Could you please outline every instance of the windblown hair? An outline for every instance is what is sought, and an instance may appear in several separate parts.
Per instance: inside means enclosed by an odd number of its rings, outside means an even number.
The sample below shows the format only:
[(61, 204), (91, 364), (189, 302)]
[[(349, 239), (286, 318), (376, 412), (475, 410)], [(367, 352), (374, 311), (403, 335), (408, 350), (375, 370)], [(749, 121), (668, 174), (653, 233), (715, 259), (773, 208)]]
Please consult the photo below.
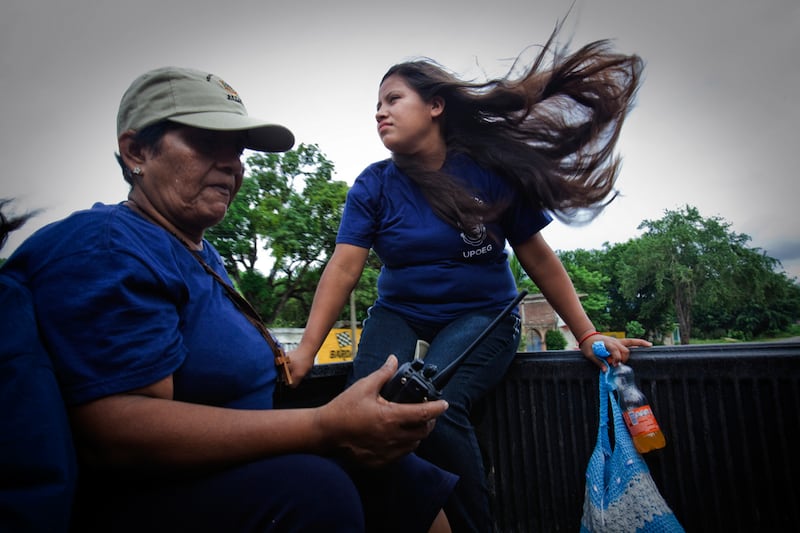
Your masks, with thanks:
[(29, 219), (37, 214), (36, 212), (24, 214), (26, 215), (15, 216), (4, 214), (3, 210), (13, 201), (9, 199), (0, 199), (0, 249), (4, 246), (10, 233), (22, 227)]
[[(568, 55), (564, 47), (553, 49), (558, 27), (529, 67), (517, 78), (511, 76), (521, 57), (504, 77), (481, 82), (463, 81), (433, 60), (423, 59), (393, 65), (381, 80), (393, 75), (401, 76), (427, 103), (437, 96), (444, 99), (443, 130), (448, 153), (466, 153), (479, 164), (505, 178), (533, 208), (548, 210), (567, 224), (593, 219), (617, 194), (614, 186), (621, 161), (613, 153), (624, 119), (631, 108), (640, 81), (643, 64), (639, 56), (614, 53), (608, 40), (595, 41)], [(422, 190), (437, 215), (457, 227), (471, 227), (482, 218), (495, 218), (503, 207), (477, 204), (471, 191), (465, 190), (457, 179), (440, 171), (425, 171), (403, 161), (403, 169)], [(552, 50), (553, 59), (549, 64), (546, 59)]]

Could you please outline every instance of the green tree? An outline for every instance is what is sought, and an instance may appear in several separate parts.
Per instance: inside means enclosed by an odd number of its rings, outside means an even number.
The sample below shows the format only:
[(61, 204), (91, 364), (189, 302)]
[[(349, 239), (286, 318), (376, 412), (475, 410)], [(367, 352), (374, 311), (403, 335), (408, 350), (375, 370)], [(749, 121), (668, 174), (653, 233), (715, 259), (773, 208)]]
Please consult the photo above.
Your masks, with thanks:
[(610, 276), (603, 271), (604, 264), (603, 251), (578, 249), (573, 251), (559, 251), (558, 255), (568, 274), (577, 292), (581, 297), (582, 304), (587, 314), (597, 329), (602, 330), (610, 329), (611, 319), (609, 312), (609, 302), (608, 295)]
[(660, 339), (664, 332), (673, 331), (674, 317), (670, 304), (662, 298), (653, 279), (642, 279), (634, 291), (629, 290), (631, 271), (630, 262), (637, 264), (640, 244), (638, 239), (631, 240), (611, 246), (607, 245), (604, 252), (602, 271), (608, 275), (610, 280), (607, 287), (608, 304), (611, 323), (609, 329), (616, 331), (626, 331), (627, 325), (633, 321), (641, 323), (649, 336), (655, 340)]
[(306, 319), (300, 315), (312, 298), (319, 276), (318, 270), (327, 262), (333, 249), (348, 187), (345, 182), (332, 180), (333, 165), (315, 145), (300, 144), (296, 149), (281, 154), (257, 153), (247, 158), (247, 174), (240, 191), (222, 222), (207, 232), (207, 238), (220, 252), (227, 270), (241, 292), (259, 311), (267, 323), (283, 325), (303, 325)]
[(634, 320), (628, 323), (625, 328), (626, 336), (632, 338), (640, 338), (644, 336), (646, 332), (643, 326), (639, 322)]
[(527, 274), (518, 259), (514, 253), (509, 251), (508, 254), (508, 260), (513, 279), (518, 290), (524, 289), (531, 293), (539, 293), (540, 290)]
[[(718, 217), (703, 218), (695, 207), (687, 206), (677, 211), (667, 211), (661, 220), (644, 220), (638, 228), (647, 230), (641, 237), (630, 242), (619, 262), (622, 293), (628, 300), (641, 300), (640, 320), (651, 329), (660, 322), (664, 328), (673, 314), (678, 324), (682, 344), (688, 344), (693, 336), (694, 315), (700, 308), (706, 311), (717, 309), (721, 313), (740, 313), (743, 309), (741, 302), (762, 303), (754, 308), (755, 313), (762, 313), (771, 306), (767, 301), (766, 286), (775, 288), (773, 266), (762, 253), (746, 247), (749, 236), (731, 231), (730, 224)], [(756, 328), (751, 324), (746, 329), (752, 331)]]
[(665, 322), (673, 323), (672, 318), (645, 308), (650, 301), (651, 288), (645, 287), (633, 297), (626, 297), (622, 290), (623, 280), (625, 276), (625, 259), (631, 253), (630, 249), (634, 246), (633, 241), (628, 241), (611, 245), (604, 243), (603, 251), (598, 255), (599, 263), (598, 269), (609, 278), (606, 288), (609, 322), (608, 330), (617, 331), (627, 331), (627, 326), (630, 322), (643, 320), (644, 314), (649, 314), (651, 320), (645, 320), (648, 326), (646, 329), (652, 332), (661, 330)]
[(729, 280), (727, 284), (729, 289), (721, 294), (713, 293), (699, 296), (695, 314), (697, 327), (709, 337), (717, 337), (726, 335), (747, 340), (763, 335), (774, 334), (788, 329), (800, 315), (800, 286), (779, 270), (780, 262), (758, 249), (741, 248), (735, 250), (736, 262), (728, 266), (728, 272), (721, 273), (720, 278)]

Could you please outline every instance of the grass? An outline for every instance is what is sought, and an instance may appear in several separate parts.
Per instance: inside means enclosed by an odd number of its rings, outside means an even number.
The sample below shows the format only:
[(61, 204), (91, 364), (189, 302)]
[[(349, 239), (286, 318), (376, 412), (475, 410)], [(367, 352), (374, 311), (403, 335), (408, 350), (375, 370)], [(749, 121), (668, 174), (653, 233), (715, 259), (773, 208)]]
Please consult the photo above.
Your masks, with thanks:
[(738, 339), (730, 337), (725, 337), (713, 339), (691, 339), (690, 344), (696, 344), (700, 345), (705, 344), (718, 344), (744, 342), (765, 342), (780, 341), (796, 337), (800, 337), (800, 324), (794, 324), (786, 331), (770, 335), (747, 340)]

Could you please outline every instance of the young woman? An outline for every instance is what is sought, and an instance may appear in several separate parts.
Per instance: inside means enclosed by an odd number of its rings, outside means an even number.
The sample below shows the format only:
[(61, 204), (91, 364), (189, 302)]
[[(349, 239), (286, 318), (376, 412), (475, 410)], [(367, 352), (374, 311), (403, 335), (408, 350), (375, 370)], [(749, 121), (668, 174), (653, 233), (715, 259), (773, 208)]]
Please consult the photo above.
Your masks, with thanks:
[[(378, 296), (366, 319), (353, 369), (353, 380), (377, 368), (390, 352), (402, 362), (412, 359), (418, 338), (431, 344), (424, 361), (443, 369), (515, 297), (516, 288), (507, 260), (506, 241), (526, 271), (576, 336), (584, 356), (595, 363), (591, 343), (602, 339), (611, 353), (610, 364), (628, 360), (629, 347), (650, 345), (641, 339), (615, 339), (598, 334), (584, 311), (566, 271), (540, 233), (554, 215), (569, 222), (579, 211), (596, 215), (613, 197), (618, 165), (612, 154), (623, 120), (631, 106), (640, 79), (641, 59), (612, 52), (606, 41), (594, 42), (568, 56), (558, 49), (546, 68), (545, 59), (551, 50), (555, 33), (533, 64), (519, 78), (506, 77), (476, 84), (464, 81), (429, 59), (391, 66), (380, 82), (376, 117), (378, 134), (393, 158), (372, 164), (358, 177), (348, 195), (335, 251), (321, 278), (303, 339), (292, 355), (292, 373), (299, 381), (309, 369), (323, 340), (361, 274), (370, 249), (374, 249), (383, 264), (378, 283)], [(517, 351), (520, 333), (518, 315), (507, 318), (472, 352), (442, 391), (450, 406), (417, 453), (461, 477), (446, 512), (454, 531), (490, 531), (491, 521), (481, 455), (470, 419), (470, 408), (500, 381)]]

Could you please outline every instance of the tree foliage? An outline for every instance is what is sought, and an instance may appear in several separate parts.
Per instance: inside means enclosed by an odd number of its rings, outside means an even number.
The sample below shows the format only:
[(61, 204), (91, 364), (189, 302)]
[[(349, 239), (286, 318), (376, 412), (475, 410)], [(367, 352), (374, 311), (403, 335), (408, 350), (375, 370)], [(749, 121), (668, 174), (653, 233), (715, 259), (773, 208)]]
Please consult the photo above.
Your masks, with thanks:
[(797, 286), (783, 274), (775, 271), (778, 262), (757, 249), (748, 248), (749, 236), (731, 231), (730, 224), (718, 217), (703, 218), (695, 207), (687, 206), (675, 211), (667, 211), (661, 220), (644, 220), (639, 228), (647, 230), (642, 236), (628, 242), (615, 263), (622, 296), (638, 308), (638, 319), (651, 333), (668, 334), (670, 320), (677, 322), (682, 344), (689, 344), (695, 325), (700, 323), (706, 336), (712, 328), (718, 331), (739, 331), (743, 337), (750, 337), (785, 327), (798, 316), (800, 301), (797, 297)]
[[(279, 154), (258, 152), (247, 159), (247, 174), (240, 191), (222, 222), (207, 232), (207, 238), (220, 252), (229, 274), (245, 297), (259, 310), (267, 323), (274, 323), (284, 310), (289, 316), (293, 307), (303, 311), (306, 305), (290, 305), (290, 300), (311, 301), (320, 274), (318, 270), (327, 262), (333, 249), (348, 186), (345, 182), (332, 180), (333, 165), (315, 145), (300, 144), (297, 149)], [(298, 322), (295, 316), (279, 322)]]
[(574, 250), (576, 251), (559, 252), (559, 257), (581, 299), (583, 306), (592, 322), (598, 330), (606, 330), (611, 329), (611, 318), (609, 313), (608, 296), (609, 284), (611, 279), (604, 267), (603, 253), (595, 250)]
[(562, 350), (566, 348), (567, 343), (566, 339), (561, 331), (557, 330), (548, 330), (545, 335), (545, 343), (547, 350)]
[(735, 288), (723, 294), (711, 294), (698, 300), (695, 313), (695, 324), (708, 336), (716, 337), (724, 334), (739, 339), (748, 340), (760, 335), (771, 334), (787, 330), (797, 319), (800, 314), (800, 287), (778, 270), (779, 262), (757, 249), (740, 248), (736, 250), (736, 263), (729, 268), (728, 276), (729, 284)]
[(518, 290), (524, 289), (533, 294), (541, 292), (540, 290), (527, 274), (516, 256), (513, 252), (509, 252), (508, 257), (510, 269), (515, 283)]
[(647, 333), (643, 326), (639, 322), (634, 320), (630, 322), (626, 325), (625, 331), (627, 337), (636, 338), (640, 338), (642, 337)]
[(747, 339), (785, 331), (800, 318), (800, 286), (780, 270), (780, 263), (759, 249), (748, 247), (749, 236), (731, 231), (730, 224), (718, 217), (703, 218), (695, 207), (687, 206), (675, 211), (666, 211), (663, 219), (643, 221), (639, 228), (647, 230), (641, 237), (611, 246), (607, 243), (599, 250), (560, 251), (559, 256), (579, 293), (587, 295), (583, 300), (587, 312), (598, 329), (625, 331), (632, 336), (646, 336), (657, 342), (671, 334), (677, 323), (682, 343), (689, 343), (693, 337), (718, 338), (724, 336)]

